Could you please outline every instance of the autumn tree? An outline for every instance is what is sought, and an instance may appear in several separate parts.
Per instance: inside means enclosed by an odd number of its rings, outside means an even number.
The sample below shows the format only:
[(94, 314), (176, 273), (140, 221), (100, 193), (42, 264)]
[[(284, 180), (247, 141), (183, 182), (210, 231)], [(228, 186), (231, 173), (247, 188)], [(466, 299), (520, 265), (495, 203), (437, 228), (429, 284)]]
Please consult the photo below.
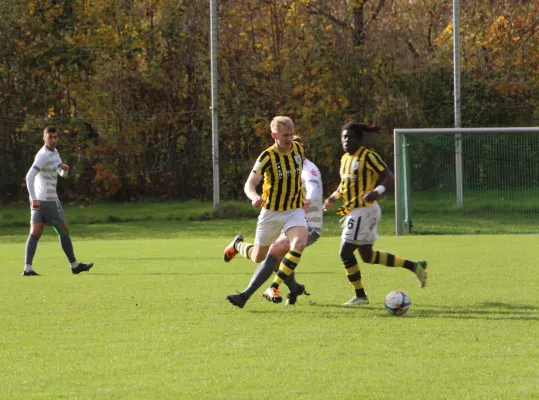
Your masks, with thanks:
[[(146, 197), (209, 199), (212, 193), (210, 87), (209, 2), (198, 0), (5, 0), (0, 3), (0, 19), (16, 23), (0, 25), (0, 143), (2, 197), (25, 198), (24, 176), (41, 142), (42, 127), (53, 124), (62, 131), (62, 155), (74, 166), (72, 178), (60, 187), (68, 198), (126, 200)], [(452, 10), (450, 2), (437, 0), (239, 0), (218, 2), (218, 61), (221, 191), (223, 198), (243, 198), (242, 184), (260, 150), (271, 144), (269, 121), (278, 113), (291, 116), (307, 144), (308, 157), (320, 166), (325, 181), (334, 186), (340, 154), (339, 129), (350, 118), (379, 126), (381, 133), (367, 138), (389, 162), (392, 158), (392, 129), (399, 127), (453, 127), (453, 87)], [(534, 126), (539, 121), (539, 64), (538, 5), (532, 1), (491, 0), (485, 3), (465, 0), (461, 2), (462, 118), (463, 126)]]

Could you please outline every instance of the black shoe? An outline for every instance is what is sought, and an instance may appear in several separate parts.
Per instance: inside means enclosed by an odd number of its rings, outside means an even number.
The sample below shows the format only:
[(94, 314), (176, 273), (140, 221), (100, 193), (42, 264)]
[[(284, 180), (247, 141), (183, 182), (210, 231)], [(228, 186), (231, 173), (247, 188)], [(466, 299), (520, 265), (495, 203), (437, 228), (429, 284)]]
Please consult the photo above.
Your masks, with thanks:
[(229, 295), (226, 297), (229, 302), (236, 306), (240, 308), (243, 308), (246, 303), (247, 299), (240, 293), (236, 294)]
[(294, 292), (290, 292), (287, 296), (287, 299), (284, 306), (295, 305), (298, 296), (303, 294), (304, 295), (309, 296), (310, 294), (305, 290), (305, 286), (300, 284), (298, 284), (298, 291)]
[(77, 267), (71, 269), (73, 274), (78, 274), (81, 272), (89, 271), (93, 266), (95, 264), (91, 263), (87, 264), (79, 263)]
[(39, 276), (41, 275), (36, 272), (32, 270), (30, 271), (24, 271), (22, 275), (23, 276)]

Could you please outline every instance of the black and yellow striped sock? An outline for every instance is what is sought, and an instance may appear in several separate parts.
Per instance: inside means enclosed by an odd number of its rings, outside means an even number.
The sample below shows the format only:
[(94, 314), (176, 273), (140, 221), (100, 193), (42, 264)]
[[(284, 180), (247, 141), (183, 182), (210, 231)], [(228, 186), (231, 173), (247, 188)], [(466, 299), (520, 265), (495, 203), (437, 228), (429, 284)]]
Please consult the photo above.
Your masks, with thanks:
[(254, 246), (253, 244), (247, 243), (246, 243), (242, 241), (237, 243), (235, 247), (238, 252), (244, 257), (247, 259), (251, 260), (251, 253)]
[(289, 276), (293, 273), (296, 267), (300, 260), (302, 253), (302, 251), (294, 249), (291, 249), (285, 256), (281, 262), (271, 287), (278, 288), (281, 283)]
[(389, 253), (377, 251), (373, 251), (373, 254), (370, 263), (373, 264), (378, 264), (383, 265), (389, 267), (402, 267), (413, 271), (415, 267), (415, 263), (413, 261), (407, 260)]
[(345, 271), (348, 279), (354, 288), (357, 297), (367, 297), (363, 287), (361, 274), (359, 266), (355, 257), (351, 257), (353, 258), (343, 260), (345, 267)]

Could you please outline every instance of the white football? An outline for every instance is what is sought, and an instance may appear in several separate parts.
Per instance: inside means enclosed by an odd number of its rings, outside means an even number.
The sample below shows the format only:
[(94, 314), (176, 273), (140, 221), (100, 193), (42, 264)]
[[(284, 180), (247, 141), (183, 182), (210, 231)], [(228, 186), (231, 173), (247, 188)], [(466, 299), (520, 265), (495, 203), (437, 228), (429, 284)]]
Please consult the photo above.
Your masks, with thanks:
[(411, 304), (409, 296), (405, 293), (401, 291), (392, 291), (386, 296), (385, 301), (385, 308), (390, 314), (398, 316), (404, 315), (408, 310), (410, 308)]

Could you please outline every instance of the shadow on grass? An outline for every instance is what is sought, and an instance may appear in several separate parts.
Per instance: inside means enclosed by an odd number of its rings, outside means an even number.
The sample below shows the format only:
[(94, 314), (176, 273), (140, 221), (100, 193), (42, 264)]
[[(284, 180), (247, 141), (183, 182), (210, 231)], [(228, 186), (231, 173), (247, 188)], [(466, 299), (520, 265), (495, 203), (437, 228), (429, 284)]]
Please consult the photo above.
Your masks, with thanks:
[[(464, 319), (503, 320), (539, 321), (539, 307), (521, 304), (515, 305), (507, 303), (491, 302), (484, 302), (476, 305), (466, 306), (454, 306), (448, 305), (447, 307), (414, 305), (413, 303), (411, 310), (402, 318), (441, 318)], [(335, 304), (323, 304), (314, 302), (310, 302), (307, 306), (321, 307), (344, 310), (371, 311), (380, 311), (383, 307), (370, 305), (354, 307), (345, 307)], [(388, 314), (387, 317), (394, 317)]]
[[(114, 272), (96, 272), (92, 271), (91, 275), (108, 276), (167, 276), (208, 276), (208, 272), (143, 272), (120, 272), (122, 273)], [(212, 271), (211, 275), (224, 275), (228, 276), (235, 275), (243, 275), (251, 277), (254, 274), (251, 272), (234, 272), (232, 273), (225, 270), (216, 272)]]
[[(177, 272), (173, 271), (161, 272), (155, 272), (129, 272), (115, 273), (113, 272), (99, 273), (99, 275), (166, 275), (195, 276), (206, 276), (210, 273), (206, 272), (195, 272), (189, 271)], [(212, 270), (210, 275), (247, 275), (252, 276), (254, 271), (237, 271), (225, 270), (226, 265), (219, 271)], [(147, 258), (133, 258), (134, 261), (143, 260), (148, 260), (152, 261), (157, 260), (176, 261), (179, 259), (172, 257), (151, 257)], [(302, 275), (342, 275), (341, 271), (335, 272), (327, 272), (322, 271), (318, 272), (310, 272), (302, 273)], [(116, 260), (120, 258), (111, 258), (111, 260)], [(121, 258), (125, 260), (130, 258)], [(171, 268), (175, 268), (179, 266), (174, 266)], [(96, 276), (98, 273), (94, 273)]]
[(417, 306), (415, 312), (410, 314), (410, 318), (444, 318), (467, 319), (502, 320), (528, 320), (539, 321), (539, 314), (536, 307), (525, 305), (519, 305), (515, 306), (507, 304), (502, 307), (485, 305), (485, 302), (483, 305), (464, 307), (453, 307), (450, 309), (439, 307), (427, 307)]
[(486, 308), (492, 307), (490, 308), (500, 308), (509, 309), (513, 310), (513, 309), (534, 310), (539, 310), (539, 307), (532, 306), (528, 305), (514, 305), (506, 303), (494, 302), (485, 302), (481, 304)]

